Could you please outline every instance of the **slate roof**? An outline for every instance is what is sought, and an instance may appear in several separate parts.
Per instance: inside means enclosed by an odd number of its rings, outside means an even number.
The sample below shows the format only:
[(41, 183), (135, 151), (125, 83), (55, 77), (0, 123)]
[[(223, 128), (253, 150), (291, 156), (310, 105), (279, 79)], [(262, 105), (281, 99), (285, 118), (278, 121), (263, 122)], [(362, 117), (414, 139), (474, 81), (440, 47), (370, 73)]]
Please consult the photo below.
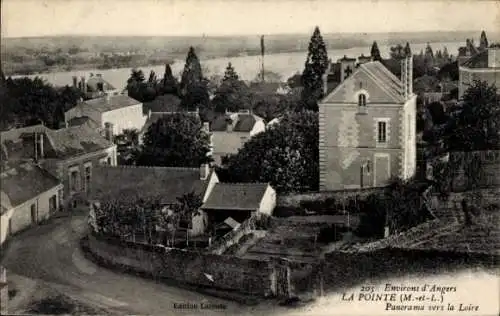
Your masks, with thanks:
[(360, 65), (359, 69), (363, 69), (382, 87), (388, 90), (390, 94), (401, 102), (405, 101), (403, 96), (404, 94), (404, 88), (402, 83), (400, 79), (398, 78), (391, 72), (381, 63), (378, 61), (372, 61)]
[(99, 124), (91, 118), (87, 116), (82, 116), (80, 117), (74, 117), (67, 121), (68, 127), (72, 127), (79, 126), (86, 124), (91, 127), (96, 129), (100, 128)]
[(179, 107), (181, 102), (180, 98), (174, 95), (170, 94), (159, 96), (154, 100), (150, 102), (143, 103), (143, 113), (148, 115), (149, 111), (153, 112), (171, 112), (180, 111)]
[(488, 50), (485, 50), (481, 52), (477, 54), (476, 54), (470, 58), (461, 65), (462, 67), (473, 68), (488, 68)]
[(55, 156), (61, 159), (105, 149), (113, 146), (113, 143), (104, 138), (102, 135), (93, 128), (87, 124), (56, 130), (50, 130), (46, 132), (47, 137), (48, 137), (54, 151)]
[(233, 130), (235, 132), (250, 132), (253, 128), (255, 124), (258, 120), (263, 120), (257, 116), (252, 114), (242, 113), (230, 113), (232, 114), (227, 114), (219, 116), (211, 123), (210, 130), (213, 131), (220, 131), (218, 132), (226, 131), (229, 124), (228, 119), (232, 120)]
[(108, 166), (96, 166), (93, 171), (91, 199), (100, 200), (107, 200), (122, 199), (127, 196), (132, 199), (136, 198), (161, 197), (161, 203), (166, 204), (172, 204), (177, 202), (177, 198), (189, 193), (204, 194), (206, 190), (210, 176), (205, 180), (200, 180), (200, 168), (151, 167), (129, 166), (120, 166), (116, 167)]
[(85, 101), (82, 106), (88, 106), (100, 112), (105, 112), (114, 110), (134, 105), (140, 104), (140, 102), (126, 95), (110, 95), (112, 96), (98, 98)]
[(253, 211), (258, 209), (268, 186), (268, 183), (216, 183), (207, 200), (201, 208), (206, 209), (241, 210), (249, 210)]
[[(28, 163), (23, 163), (21, 164), (11, 165), (3, 169), (0, 175), (0, 180), (2, 191), (4, 194), (8, 196), (11, 205), (15, 207), (61, 184), (60, 181), (46, 171), (35, 165)], [(7, 204), (6, 206), (2, 200), (2, 211), (6, 210)]]

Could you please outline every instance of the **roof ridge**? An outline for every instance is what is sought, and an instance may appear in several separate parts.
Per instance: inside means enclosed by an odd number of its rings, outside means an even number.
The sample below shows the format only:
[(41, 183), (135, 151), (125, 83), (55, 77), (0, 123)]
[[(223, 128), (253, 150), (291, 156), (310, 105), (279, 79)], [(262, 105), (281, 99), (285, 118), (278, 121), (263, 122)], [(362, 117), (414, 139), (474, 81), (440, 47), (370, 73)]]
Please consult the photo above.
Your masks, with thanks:
[(269, 185), (269, 183), (267, 182), (219, 182), (215, 184), (218, 185)]
[(402, 96), (397, 94), (395, 94), (383, 84), (378, 76), (372, 72), (370, 70), (367, 66), (371, 64), (371, 65), (375, 65), (379, 64), (383, 67), (385, 67), (383, 64), (377, 61), (372, 61), (374, 62), (370, 62), (362, 64), (359, 68), (365, 71), (366, 74), (373, 80), (377, 83), (378, 87), (394, 98), (394, 100), (398, 101), (398, 99), (402, 98)]
[(161, 169), (178, 170), (182, 170), (197, 171), (200, 169), (196, 167), (177, 167), (157, 166), (145, 166), (125, 165), (119, 165), (115, 166), (105, 165), (99, 165), (98, 168), (115, 169)]

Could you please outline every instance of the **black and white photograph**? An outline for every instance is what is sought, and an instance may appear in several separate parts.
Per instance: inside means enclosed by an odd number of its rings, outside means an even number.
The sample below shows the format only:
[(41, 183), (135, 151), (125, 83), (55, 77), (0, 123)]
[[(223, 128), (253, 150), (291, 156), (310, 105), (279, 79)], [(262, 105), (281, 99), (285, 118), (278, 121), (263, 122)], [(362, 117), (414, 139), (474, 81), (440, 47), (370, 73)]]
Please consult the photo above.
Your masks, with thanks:
[(500, 315), (500, 1), (385, 0), (1, 0), (0, 117), (0, 315), (266, 315), (293, 316), (433, 315), (494, 316)]

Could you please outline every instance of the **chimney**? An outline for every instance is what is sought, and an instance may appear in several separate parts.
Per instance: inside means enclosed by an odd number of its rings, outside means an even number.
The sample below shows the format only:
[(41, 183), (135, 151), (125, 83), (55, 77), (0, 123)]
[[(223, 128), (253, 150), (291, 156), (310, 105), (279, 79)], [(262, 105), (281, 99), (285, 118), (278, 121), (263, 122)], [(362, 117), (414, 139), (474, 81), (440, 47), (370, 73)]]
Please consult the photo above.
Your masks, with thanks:
[(488, 68), (495, 68), (500, 67), (500, 47), (497, 46), (493, 46), (488, 49)]
[(42, 159), (44, 158), (44, 135), (45, 134), (41, 133), (39, 135), (40, 152), (39, 154)]
[(413, 93), (413, 67), (412, 56), (406, 56), (405, 58), (401, 60), (401, 81), (403, 85), (403, 93), (405, 100), (409, 99)]
[(150, 108), (148, 111), (148, 119), (152, 118), (151, 117), (152, 112)]
[(328, 71), (322, 76), (323, 86), (323, 95), (324, 97), (327, 96), (328, 90)]
[(209, 173), (209, 165), (207, 164), (201, 164), (200, 169), (200, 180), (207, 180)]
[(73, 86), (74, 88), (78, 88), (78, 84), (77, 80), (78, 82), (77, 76), (73, 76), (72, 78), (73, 82)]
[(80, 90), (84, 93), (87, 93), (87, 87), (85, 77), (82, 76), (81, 79), (81, 89), (83, 90)]

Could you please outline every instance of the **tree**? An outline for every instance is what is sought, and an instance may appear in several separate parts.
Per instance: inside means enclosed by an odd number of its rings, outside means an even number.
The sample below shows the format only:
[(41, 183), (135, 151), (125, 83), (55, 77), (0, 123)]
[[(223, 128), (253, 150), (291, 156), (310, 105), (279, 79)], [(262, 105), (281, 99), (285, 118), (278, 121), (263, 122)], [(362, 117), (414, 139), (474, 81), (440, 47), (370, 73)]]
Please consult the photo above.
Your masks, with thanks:
[(147, 102), (151, 101), (155, 99), (157, 95), (156, 90), (156, 76), (154, 72), (155, 71), (151, 71), (147, 82), (146, 80), (143, 71), (138, 69), (132, 69), (131, 75), (127, 81), (127, 86), (126, 88), (129, 96), (141, 102)]
[(471, 85), (465, 92), (462, 98), (463, 102), (461, 110), (456, 115), (452, 116), (445, 135), (445, 141), (449, 150), (462, 151), (481, 150), (498, 149), (500, 142), (499, 134), (500, 130), (500, 102), (497, 96), (497, 89), (494, 85), (490, 85), (486, 82), (474, 81)]
[(217, 89), (212, 103), (216, 112), (223, 113), (227, 110), (230, 111), (237, 111), (240, 109), (247, 109), (251, 107), (250, 98), (250, 91), (244, 82), (239, 80), (238, 76), (230, 62), (226, 69), (221, 85)]
[(163, 78), (161, 81), (161, 86), (160, 90), (161, 94), (171, 94), (178, 95), (179, 93), (178, 89), (179, 89), (177, 80), (173, 75), (172, 70), (169, 64), (166, 64)]
[(481, 32), (480, 41), (480, 50), (484, 50), (484, 49), (488, 48), (488, 42), (485, 31), (484, 30)]
[(298, 112), (289, 112), (280, 118), (280, 122), (252, 138), (234, 155), (228, 157), (226, 172), (228, 177), (227, 181), (244, 182), (270, 182), (278, 192), (294, 192), (314, 190), (318, 188), (319, 178), (318, 121), (317, 113), (309, 111), (302, 111)]
[(138, 165), (153, 166), (188, 167), (198, 167), (202, 164), (208, 162), (207, 154), (209, 151), (209, 135), (205, 133), (199, 117), (184, 113), (177, 113), (170, 115), (166, 115), (161, 118), (150, 126), (144, 137), (144, 144), (138, 158)]
[(323, 95), (323, 76), (328, 68), (328, 59), (326, 47), (318, 27), (316, 27), (311, 38), (308, 49), (308, 53), (303, 74), (302, 75), (302, 83), (304, 88), (302, 94), (302, 100), (306, 109), (317, 110), (317, 102)]
[(195, 85), (199, 85), (203, 80), (202, 70), (200, 62), (195, 52), (193, 47), (190, 47), (187, 55), (185, 64), (183, 72), (181, 77), (181, 81), (180, 86), (182, 96), (183, 95), (187, 94), (189, 87)]
[(374, 61), (382, 61), (382, 59), (378, 45), (376, 41), (374, 41), (371, 48), (371, 56)]
[(192, 227), (192, 223), (193, 217), (197, 216), (201, 216), (200, 209), (203, 203), (202, 198), (199, 194), (195, 194), (194, 192), (190, 192), (181, 196), (177, 198), (177, 203), (174, 209), (181, 215), (177, 217), (180, 218), (178, 226), (183, 222), (186, 224), (186, 245), (188, 245), (188, 241), (189, 231)]
[(239, 78), (232, 65), (231, 62), (229, 62), (227, 67), (226, 68), (222, 82), (233, 81), (238, 81), (239, 79)]
[(390, 49), (390, 58), (394, 60), (400, 60), (404, 58), (405, 56), (404, 50), (406, 49), (400, 44), (395, 45), (397, 46), (391, 46)]
[(182, 99), (182, 107), (189, 109), (200, 108), (204, 109), (208, 107), (210, 102), (210, 99), (208, 91), (208, 81), (203, 78), (202, 69), (199, 59), (196, 55), (193, 47), (190, 47), (186, 59), (185, 67), (184, 68), (180, 85), (180, 91)]
[(410, 46), (411, 45), (407, 42), (405, 47), (404, 50), (404, 56), (407, 57), (412, 57), (412, 52)]

